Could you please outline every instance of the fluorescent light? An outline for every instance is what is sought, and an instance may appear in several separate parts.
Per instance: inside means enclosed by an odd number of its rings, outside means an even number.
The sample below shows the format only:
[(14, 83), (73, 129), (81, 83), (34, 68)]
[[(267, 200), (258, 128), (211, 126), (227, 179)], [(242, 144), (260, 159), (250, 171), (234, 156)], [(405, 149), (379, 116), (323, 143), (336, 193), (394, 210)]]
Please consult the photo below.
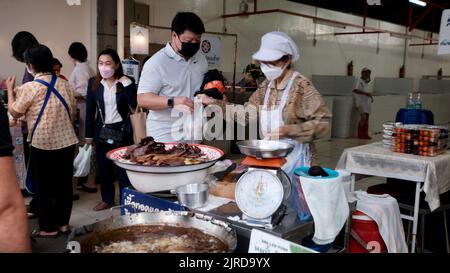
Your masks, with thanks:
[(426, 2), (418, 0), (409, 0), (409, 2), (420, 6), (424, 7), (428, 4)]
[(324, 21), (317, 19), (313, 19), (314, 23), (324, 25), (340, 28), (345, 29), (346, 27), (346, 25), (345, 24), (341, 24), (336, 22), (336, 23), (334, 22)]

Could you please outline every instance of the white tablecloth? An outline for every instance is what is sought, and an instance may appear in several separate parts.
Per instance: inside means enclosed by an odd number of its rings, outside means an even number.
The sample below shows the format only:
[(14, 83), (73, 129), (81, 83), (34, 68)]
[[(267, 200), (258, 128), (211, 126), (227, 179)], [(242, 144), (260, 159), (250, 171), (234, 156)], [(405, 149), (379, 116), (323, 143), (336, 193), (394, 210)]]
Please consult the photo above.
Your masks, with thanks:
[(353, 173), (401, 179), (425, 183), (423, 189), (426, 195), (425, 199), (428, 203), (431, 210), (437, 209), (440, 205), (439, 195), (450, 190), (450, 154), (447, 150), (445, 154), (434, 157), (426, 157), (392, 152), (382, 146), (381, 142), (345, 149), (337, 165), (337, 169), (343, 169)]

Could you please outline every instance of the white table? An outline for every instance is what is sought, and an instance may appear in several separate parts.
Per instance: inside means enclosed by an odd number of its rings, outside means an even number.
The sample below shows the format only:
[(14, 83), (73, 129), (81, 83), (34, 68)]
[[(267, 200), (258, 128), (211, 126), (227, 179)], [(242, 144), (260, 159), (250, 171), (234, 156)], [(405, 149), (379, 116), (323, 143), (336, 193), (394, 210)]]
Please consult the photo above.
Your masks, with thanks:
[[(425, 157), (392, 152), (383, 147), (381, 142), (345, 149), (338, 163), (336, 168), (346, 170), (353, 174), (358, 174), (394, 178), (416, 182), (415, 199), (413, 217), (402, 214), (402, 218), (413, 222), (413, 227), (411, 253), (414, 253), (415, 249), (420, 199), (420, 193), (422, 190), (426, 193), (425, 199), (428, 203), (431, 210), (437, 209), (440, 205), (439, 195), (450, 190), (450, 152), (434, 157)], [(355, 180), (353, 175), (351, 191), (354, 191), (354, 184)]]

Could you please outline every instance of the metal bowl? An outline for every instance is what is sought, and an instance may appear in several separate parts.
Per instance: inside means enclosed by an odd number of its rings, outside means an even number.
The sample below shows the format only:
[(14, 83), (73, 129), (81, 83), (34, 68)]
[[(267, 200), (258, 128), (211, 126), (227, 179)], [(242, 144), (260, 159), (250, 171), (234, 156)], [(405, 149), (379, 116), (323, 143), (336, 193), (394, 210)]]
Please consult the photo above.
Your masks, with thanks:
[(278, 141), (262, 140), (251, 140), (249, 141), (242, 141), (237, 143), (238, 146), (242, 154), (255, 157), (258, 159), (269, 158), (278, 158), (285, 157), (291, 153), (294, 149), (294, 145)]
[(199, 208), (205, 205), (208, 200), (209, 192), (208, 193), (209, 186), (205, 182), (201, 184), (190, 184), (179, 187), (175, 190), (171, 191), (173, 194), (177, 195), (179, 202), (183, 205), (191, 209)]

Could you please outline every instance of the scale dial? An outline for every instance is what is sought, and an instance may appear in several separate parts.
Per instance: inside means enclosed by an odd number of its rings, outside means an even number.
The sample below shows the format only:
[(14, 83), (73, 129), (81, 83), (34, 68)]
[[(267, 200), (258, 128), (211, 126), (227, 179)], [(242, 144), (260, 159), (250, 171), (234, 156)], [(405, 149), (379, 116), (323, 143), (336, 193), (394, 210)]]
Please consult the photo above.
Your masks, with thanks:
[(247, 172), (240, 178), (236, 186), (235, 193), (236, 202), (241, 211), (248, 216), (255, 219), (264, 219), (270, 217), (274, 213), (275, 213), (282, 203), (284, 195), (283, 185), (277, 176), (271, 171), (260, 169), (255, 169)]

